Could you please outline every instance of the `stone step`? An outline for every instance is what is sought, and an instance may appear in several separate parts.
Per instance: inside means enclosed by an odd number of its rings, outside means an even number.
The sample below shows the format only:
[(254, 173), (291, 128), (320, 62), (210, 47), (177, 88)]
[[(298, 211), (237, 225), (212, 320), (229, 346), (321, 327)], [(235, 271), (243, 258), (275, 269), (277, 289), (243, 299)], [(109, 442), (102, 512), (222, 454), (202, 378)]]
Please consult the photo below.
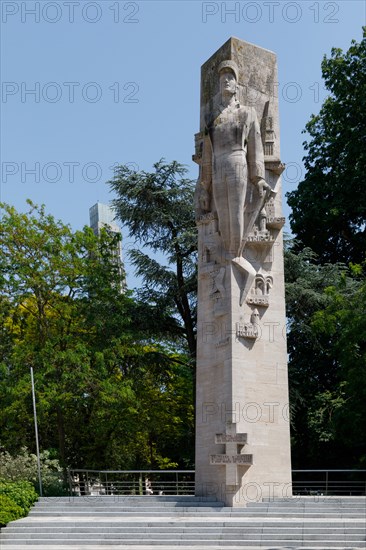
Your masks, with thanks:
[[(244, 548), (247, 550), (257, 550), (258, 547), (262, 550), (281, 550), (288, 549), (293, 550), (294, 547), (290, 546), (280, 547), (276, 545), (269, 545), (263, 542), (254, 546), (253, 544), (247, 545), (247, 544), (239, 546), (234, 544), (229, 544), (224, 546), (225, 550), (241, 550)], [(50, 544), (46, 550), (89, 550), (91, 546), (86, 546), (80, 543), (67, 545), (61, 544)], [(196, 546), (183, 543), (178, 546), (174, 544), (166, 545), (158, 544), (154, 545), (154, 550), (175, 550), (177, 547), (180, 550), (196, 550)], [(132, 545), (128, 544), (119, 544), (117, 543), (113, 545), (113, 550), (152, 550), (149, 544)], [(326, 548), (328, 550), (337, 550), (341, 547), (336, 547), (329, 543), (323, 541), (322, 544), (315, 546), (307, 544), (302, 546), (296, 545), (303, 550), (309, 550)], [(15, 545), (7, 546), (10, 550), (40, 550), (39, 545), (19, 543)], [(342, 547), (352, 550), (365, 550), (364, 542), (361, 546), (348, 545)], [(212, 550), (222, 550), (223, 546), (215, 544), (210, 545), (206, 547)], [(97, 544), (93, 546), (93, 550), (105, 550), (105, 545)]]
[(252, 505), (248, 505), (246, 509), (269, 509), (273, 508), (285, 510), (289, 508), (308, 509), (310, 508), (315, 509), (328, 509), (345, 510), (359, 509), (366, 510), (366, 504), (358, 503), (360, 504), (346, 504), (338, 505), (334, 504), (314, 503), (313, 505), (309, 503), (301, 504), (293, 504), (289, 505), (277, 504), (267, 505), (267, 504), (259, 506)]
[(104, 503), (99, 501), (89, 503), (86, 501), (81, 502), (59, 503), (35, 502), (35, 508), (50, 508), (54, 509), (65, 508), (70, 508), (87, 507), (91, 509), (95, 507), (111, 508), (118, 507), (132, 507), (136, 509), (142, 508), (149, 509), (158, 507), (160, 509), (183, 508), (221, 508), (226, 506), (222, 502), (207, 503), (186, 502), (172, 503), (163, 503), (155, 502), (150, 504), (149, 502), (133, 504), (129, 502), (120, 501)]
[[(36, 502), (34, 506), (36, 508), (61, 509), (65, 508), (74, 509), (86, 507), (90, 509), (98, 507), (108, 508), (107, 509), (116, 507), (121, 508), (146, 509), (151, 509), (158, 508), (163, 510), (168, 509), (197, 508), (225, 508), (224, 503), (191, 503), (187, 502), (171, 503), (156, 503), (152, 505), (145, 503), (132, 504), (128, 502), (113, 502), (105, 503), (101, 502), (89, 503), (84, 501), (76, 504), (71, 502), (71, 503), (64, 502), (56, 504), (44, 502)], [(268, 506), (264, 507), (268, 509)]]
[[(227, 508), (221, 503), (210, 504), (202, 503), (191, 503), (187, 504), (183, 503), (171, 504), (166, 503), (162, 505), (158, 503), (153, 506), (145, 505), (142, 503), (135, 505), (123, 502), (111, 502), (107, 504), (99, 503), (92, 503), (82, 502), (77, 504), (73, 503), (60, 503), (56, 504), (50, 503), (43, 502), (39, 503), (35, 503), (34, 510), (64, 510), (81, 509), (85, 508), (92, 510), (99, 508), (108, 509), (127, 509), (132, 508), (138, 510), (145, 510), (156, 509), (164, 511), (174, 509), (186, 509), (190, 508), (195, 510), (200, 509), (203, 511), (213, 509), (223, 509)], [(327, 506), (318, 504), (314, 505), (309, 504), (289, 505), (288, 506), (264, 505), (259, 506), (249, 505), (245, 508), (233, 508), (233, 511), (241, 512), (245, 510), (247, 512), (252, 512), (256, 511), (265, 512), (273, 510), (279, 510), (283, 512), (290, 510), (305, 511), (311, 510), (315, 511), (350, 512), (359, 511), (365, 512), (366, 506), (357, 505), (351, 506)]]
[(43, 532), (63, 532), (67, 530), (71, 532), (94, 532), (100, 530), (106, 530), (109, 532), (124, 532), (130, 530), (136, 532), (172, 532), (176, 530), (185, 532), (200, 531), (212, 531), (249, 532), (289, 531), (293, 532), (301, 530), (302, 532), (317, 533), (322, 533), (335, 532), (339, 533), (348, 532), (360, 532), (365, 534), (365, 522), (359, 522), (358, 524), (350, 523), (341, 526), (334, 524), (315, 525), (299, 524), (291, 524), (283, 523), (275, 525), (253, 525), (249, 524), (241, 525), (234, 524), (227, 526), (203, 526), (169, 525), (171, 526), (157, 525), (153, 526), (132, 524), (126, 525), (120, 523), (111, 525), (99, 524), (85, 525), (69, 524), (65, 522), (56, 524), (58, 526), (38, 525), (23, 527), (22, 525), (11, 523), (2, 533)]
[(328, 504), (335, 502), (343, 503), (352, 502), (366, 502), (366, 496), (362, 495), (358, 496), (334, 496), (318, 495), (296, 496), (289, 497), (276, 497), (274, 498), (264, 497), (261, 502), (257, 503), (250, 503), (250, 505), (254, 504), (258, 504), (271, 502), (275, 502), (279, 503), (284, 502), (324, 502)]
[(38, 502), (55, 502), (53, 503), (62, 502), (79, 502), (83, 500), (89, 502), (103, 502), (103, 503), (114, 500), (115, 501), (129, 501), (134, 504), (141, 502), (171, 502), (175, 503), (180, 502), (207, 502), (214, 503), (218, 502), (216, 498), (208, 497), (197, 497), (193, 495), (178, 495), (174, 496), (168, 495), (148, 495), (150, 496), (142, 495), (99, 495), (95, 496), (85, 495), (74, 497), (39, 497)]
[(176, 506), (224, 506), (224, 503), (216, 500), (195, 500), (194, 498), (181, 500), (160, 500), (160, 498), (146, 497), (136, 497), (132, 498), (120, 497), (109, 497), (107, 498), (91, 497), (68, 498), (55, 500), (44, 497), (39, 499), (36, 505), (41, 506), (62, 506), (66, 505), (71, 506), (83, 506), (86, 504), (92, 506), (110, 506), (122, 504), (128, 506), (159, 506), (163, 507)]
[[(46, 502), (79, 502), (83, 500), (90, 502), (99, 501), (104, 503), (113, 500), (130, 501), (135, 504), (139, 502), (183, 502), (187, 501), (192, 502), (208, 502), (212, 503), (217, 502), (217, 499), (212, 497), (199, 497), (192, 495), (178, 495), (174, 496), (166, 495), (111, 495), (99, 495), (95, 496), (85, 495), (84, 496), (48, 497), (40, 497), (39, 502), (45, 501)], [(322, 502), (326, 504), (337, 503), (345, 503), (349, 504), (354, 503), (366, 503), (366, 496), (335, 497), (319, 495), (311, 496), (298, 496), (283, 498), (264, 498), (259, 502), (249, 502), (247, 506), (269, 504), (305, 503), (309, 502), (313, 503)]]
[(51, 532), (61, 529), (78, 529), (87, 531), (98, 528), (111, 530), (116, 528), (119, 529), (131, 529), (137, 532), (146, 529), (172, 529), (176, 528), (185, 529), (239, 529), (243, 530), (252, 529), (259, 529), (263, 530), (276, 529), (299, 529), (306, 530), (317, 529), (343, 530), (358, 529), (365, 530), (365, 521), (349, 522), (345, 522), (341, 524), (330, 522), (296, 522), (292, 521), (270, 522), (223, 522), (168, 522), (164, 521), (146, 522), (142, 523), (138, 522), (106, 522), (102, 521), (95, 524), (95, 521), (83, 522), (85, 521), (73, 522), (64, 521), (55, 523), (51, 522), (40, 522), (24, 523), (20, 520), (9, 524), (5, 531), (26, 529), (33, 530), (48, 530)]
[(335, 504), (313, 503), (293, 503), (289, 504), (281, 503), (271, 503), (273, 504), (265, 503), (251, 503), (247, 505), (246, 509), (255, 509), (266, 510), (274, 508), (278, 509), (285, 510), (289, 508), (306, 509), (320, 509), (345, 510), (359, 509), (366, 510), (366, 504), (358, 503), (360, 504), (353, 503)]
[[(77, 504), (71, 503), (60, 503), (56, 505), (49, 503), (41, 502), (43, 503), (35, 503), (34, 509), (72, 509), (85, 508), (92, 509), (100, 507), (107, 509), (114, 508), (132, 508), (137, 510), (146, 509), (154, 509), (165, 510), (190, 508), (195, 509), (211, 509), (209, 508), (222, 509), (228, 508), (221, 503), (215, 503), (214, 505), (201, 503), (197, 505), (194, 503), (187, 505), (180, 503), (166, 505), (155, 504), (155, 506), (145, 505), (142, 503), (135, 505), (129, 503), (121, 502), (104, 504), (102, 503), (90, 503), (85, 502)], [(282, 506), (270, 505), (239, 507), (230, 508), (236, 512), (241, 512), (245, 511), (249, 512), (260, 511), (266, 512), (273, 509), (285, 512), (288, 510), (318, 510), (343, 511), (366, 510), (366, 506), (361, 505), (357, 506), (339, 506), (313, 505), (308, 504), (304, 505), (294, 505)]]
[[(193, 539), (216, 540), (237, 540), (258, 539), (275, 540), (280, 539), (285, 540), (291, 540), (294, 538), (298, 538), (306, 540), (324, 540), (324, 533), (303, 533), (299, 529), (295, 533), (287, 532), (276, 532), (273, 530), (268, 532), (262, 532), (250, 533), (242, 531), (233, 533), (224, 531), (212, 533), (206, 531), (194, 532), (139, 532), (138, 535), (139, 540), (160, 539), (184, 539), (189, 540)], [(90, 532), (86, 533), (78, 532), (61, 531), (56, 533), (16, 533), (16, 535), (9, 533), (4, 533), (0, 535), (0, 541), (4, 541), (12, 538), (29, 540), (31, 539), (50, 540), (62, 538), (66, 540), (71, 539), (85, 540), (106, 539), (118, 539), (122, 540), (136, 537), (136, 532), (129, 531), (120, 533), (105, 531)], [(346, 534), (332, 533), (327, 533), (326, 540), (337, 540), (341, 539), (354, 540), (362, 540), (365, 533), (347, 533)]]
[[(365, 544), (364, 540), (352, 541), (345, 540), (335, 541), (322, 540), (314, 541), (310, 544), (302, 539), (291, 539), (291, 546), (289, 547), (289, 540), (285, 539), (279, 539), (275, 541), (259, 540), (220, 540), (222, 541), (197, 539), (188, 542), (184, 540), (170, 539), (163, 541), (159, 539), (150, 539), (147, 545), (142, 544), (138, 537), (131, 539), (124, 539), (122, 546), (120, 540), (112, 539), (102, 539), (90, 541), (87, 545), (80, 545), (80, 541), (73, 539), (66, 540), (62, 539), (52, 541), (52, 546), (47, 540), (33, 539), (30, 541), (33, 547), (41, 546), (48, 549), (72, 545), (79, 549), (82, 546), (86, 548), (90, 546), (113, 546), (117, 545), (124, 549), (129, 546), (149, 548), (151, 546), (169, 546), (173, 548), (181, 546), (192, 547), (210, 547), (210, 546), (242, 548), (255, 547), (265, 547), (274, 550), (277, 548), (293, 548), (299, 547), (304, 548), (350, 548), (354, 550), (359, 548), (365, 549)], [(12, 547), (17, 546), (24, 545), (23, 539), (14, 539), (2, 542), (4, 546), (8, 545)], [(28, 542), (25, 548), (29, 549)]]
[(314, 548), (318, 549), (339, 548), (365, 548), (366, 537), (364, 499), (352, 501), (356, 506), (347, 506), (347, 501), (342, 499), (344, 507), (336, 505), (330, 500), (315, 506), (308, 500), (298, 503), (281, 501), (281, 505), (276, 501), (250, 505), (246, 508), (228, 508), (217, 502), (180, 499), (162, 501), (157, 498), (153, 507), (149, 496), (116, 503), (115, 497), (80, 499), (42, 499), (34, 506), (29, 517), (13, 522), (0, 533), (0, 547), (8, 550), (35, 549), (56, 550), (60, 546), (77, 550), (110, 546), (118, 548), (154, 549), (195, 548), (202, 550), (206, 548), (272, 548)]
[(136, 507), (130, 506), (110, 506), (106, 507), (100, 506), (94, 506), (90, 507), (86, 506), (70, 506), (48, 507), (45, 505), (37, 506), (33, 508), (32, 513), (45, 513), (49, 511), (52, 512), (66, 514), (71, 513), (73, 514), (81, 512), (89, 512), (89, 514), (97, 512), (124, 512), (135, 511), (138, 513), (143, 513), (148, 514), (152, 511), (161, 513), (162, 514), (169, 514), (172, 512), (182, 513), (180, 512), (191, 512), (193, 513), (198, 512), (202, 513), (211, 512), (219, 512), (219, 513), (231, 510), (231, 508), (219, 507), (187, 507), (183, 506), (171, 507), (144, 507), (140, 506)]
[(184, 527), (180, 529), (179, 527), (164, 528), (157, 526), (154, 528), (142, 528), (138, 526), (117, 528), (105, 527), (98, 526), (94, 527), (76, 527), (60, 526), (56, 528), (22, 528), (17, 526), (13, 526), (2, 533), (1, 538), (4, 540), (10, 537), (19, 538), (26, 537), (35, 538), (39, 533), (39, 538), (47, 537), (51, 539), (57, 537), (60, 533), (67, 534), (67, 538), (74, 535), (84, 537), (87, 535), (95, 537), (99, 533), (107, 534), (116, 533), (116, 539), (129, 533), (144, 537), (159, 536), (163, 534), (178, 536), (192, 535), (200, 533), (200, 535), (211, 534), (224, 536), (229, 535), (236, 539), (238, 534), (241, 538), (245, 535), (252, 535), (266, 536), (271, 533), (281, 535), (285, 533), (292, 537), (300, 534), (300, 538), (308, 537), (313, 538), (318, 536), (322, 538), (344, 537), (361, 535), (364, 541), (366, 534), (364, 526), (356, 528), (351, 526), (347, 527), (337, 528), (332, 526), (325, 528), (304, 528), (303, 526), (291, 527), (287, 526), (275, 527), (250, 527), (246, 526), (242, 528), (233, 527), (217, 528), (188, 528)]
[(174, 507), (168, 508), (152, 507), (154, 508), (113, 506), (107, 507), (90, 507), (84, 506), (72, 507), (52, 507), (42, 506), (33, 508), (32, 513), (47, 513), (70, 514), (74, 515), (83, 512), (88, 512), (91, 514), (101, 512), (120, 513), (133, 511), (140, 514), (145, 514), (149, 515), (152, 512), (167, 515), (174, 513), (219, 513), (230, 512), (232, 515), (250, 517), (259, 515), (276, 514), (287, 516), (293, 513), (307, 515), (312, 513), (326, 515), (365, 515), (366, 510), (361, 508), (340, 509), (318, 508), (300, 508), (274, 508), (258, 509), (254, 508), (250, 509), (233, 509), (226, 507)]
[[(59, 511), (58, 512), (34, 511), (30, 512), (29, 517), (41, 518), (50, 517), (61, 517), (65, 515), (72, 517), (87, 517), (92, 515), (96, 518), (111, 517), (146, 517), (147, 512), (129, 511), (107, 511), (93, 511), (93, 513), (86, 511), (69, 511), (65, 512)], [(148, 512), (149, 517), (160, 518), (182, 516), (186, 517), (190, 516), (199, 517), (237, 517), (260, 518), (264, 515), (260, 513), (243, 513), (221, 510), (220, 511), (202, 512), (197, 511), (193, 512), (190, 510), (185, 511), (179, 510), (172, 510), (168, 513), (154, 512)], [(284, 514), (280, 512), (272, 511), (265, 514), (267, 518), (305, 518), (334, 519), (338, 518), (340, 520), (347, 518), (360, 519), (365, 519), (365, 513), (354, 513), (350, 514), (338, 513), (315, 513), (309, 512), (305, 514), (301, 512), (288, 512)]]

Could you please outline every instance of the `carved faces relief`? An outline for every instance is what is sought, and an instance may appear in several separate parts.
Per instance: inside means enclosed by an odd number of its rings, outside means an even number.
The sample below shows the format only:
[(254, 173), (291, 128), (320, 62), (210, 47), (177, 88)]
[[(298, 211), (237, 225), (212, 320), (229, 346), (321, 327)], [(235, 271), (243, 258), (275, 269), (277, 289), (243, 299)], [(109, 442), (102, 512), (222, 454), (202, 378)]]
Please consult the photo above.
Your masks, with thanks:
[(225, 69), (220, 72), (220, 90), (223, 95), (231, 95), (229, 96), (235, 95), (237, 87), (237, 83), (235, 75), (230, 69)]

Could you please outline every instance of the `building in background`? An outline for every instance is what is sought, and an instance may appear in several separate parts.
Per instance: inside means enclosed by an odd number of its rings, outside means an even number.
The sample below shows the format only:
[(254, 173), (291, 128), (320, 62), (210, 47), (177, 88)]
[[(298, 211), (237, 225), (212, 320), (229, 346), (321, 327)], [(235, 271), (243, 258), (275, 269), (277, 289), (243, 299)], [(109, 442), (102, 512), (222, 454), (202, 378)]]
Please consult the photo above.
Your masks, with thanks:
[[(94, 234), (98, 236), (103, 228), (112, 233), (119, 235), (120, 237), (116, 244), (114, 255), (119, 266), (121, 275), (124, 275), (124, 269), (122, 253), (122, 234), (121, 229), (115, 221), (115, 212), (113, 208), (108, 205), (98, 202), (89, 209), (90, 226), (93, 230)], [(126, 287), (126, 284), (124, 276), (121, 291)]]

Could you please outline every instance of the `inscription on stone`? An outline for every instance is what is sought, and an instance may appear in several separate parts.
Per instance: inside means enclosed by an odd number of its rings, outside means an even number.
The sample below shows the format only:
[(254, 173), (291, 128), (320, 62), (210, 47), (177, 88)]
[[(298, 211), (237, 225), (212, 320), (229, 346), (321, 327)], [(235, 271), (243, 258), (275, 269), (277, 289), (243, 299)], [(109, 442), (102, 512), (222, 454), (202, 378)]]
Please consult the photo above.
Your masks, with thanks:
[(257, 296), (253, 295), (255, 296), (249, 296), (247, 299), (247, 303), (253, 305), (257, 305), (261, 306), (268, 307), (269, 303), (269, 301), (268, 296)]
[(275, 240), (273, 236), (273, 235), (266, 231), (267, 232), (263, 232), (253, 233), (249, 234), (247, 239), (248, 243), (273, 243)]
[(269, 228), (273, 228), (280, 229), (284, 225), (286, 220), (285, 217), (268, 217), (266, 221), (267, 227)]
[(219, 454), (210, 455), (210, 464), (232, 464), (253, 465), (253, 456), (250, 454), (242, 454), (244, 455), (239, 454), (235, 455)]
[(237, 322), (236, 327), (236, 337), (239, 338), (239, 337), (251, 339), (256, 339), (258, 336), (258, 328), (257, 326), (250, 323), (242, 324)]
[(216, 444), (225, 443), (234, 443), (243, 444), (243, 445), (247, 443), (247, 434), (245, 433), (238, 433), (234, 434), (216, 434), (215, 437), (215, 442)]

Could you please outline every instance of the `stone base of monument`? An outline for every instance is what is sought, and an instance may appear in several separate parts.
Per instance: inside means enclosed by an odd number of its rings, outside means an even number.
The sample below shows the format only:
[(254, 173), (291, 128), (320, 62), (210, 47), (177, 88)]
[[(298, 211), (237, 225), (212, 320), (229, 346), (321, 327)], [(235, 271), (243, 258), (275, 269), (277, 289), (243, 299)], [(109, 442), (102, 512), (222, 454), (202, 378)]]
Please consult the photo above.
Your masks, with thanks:
[(104, 496), (99, 497), (43, 498), (32, 509), (29, 516), (9, 524), (0, 534), (0, 546), (2, 550), (55, 550), (62, 549), (75, 550), (100, 549), (110, 545), (115, 549), (177, 549), (184, 550), (190, 548), (214, 550), (224, 548), (228, 550), (263, 548), (274, 550), (282, 548), (352, 549), (365, 548), (366, 532), (365, 520), (366, 514), (366, 497), (326, 497), (320, 496), (270, 500), (259, 503), (248, 503), (246, 508), (230, 508), (217, 501), (189, 496), (153, 496), (146, 497)]

